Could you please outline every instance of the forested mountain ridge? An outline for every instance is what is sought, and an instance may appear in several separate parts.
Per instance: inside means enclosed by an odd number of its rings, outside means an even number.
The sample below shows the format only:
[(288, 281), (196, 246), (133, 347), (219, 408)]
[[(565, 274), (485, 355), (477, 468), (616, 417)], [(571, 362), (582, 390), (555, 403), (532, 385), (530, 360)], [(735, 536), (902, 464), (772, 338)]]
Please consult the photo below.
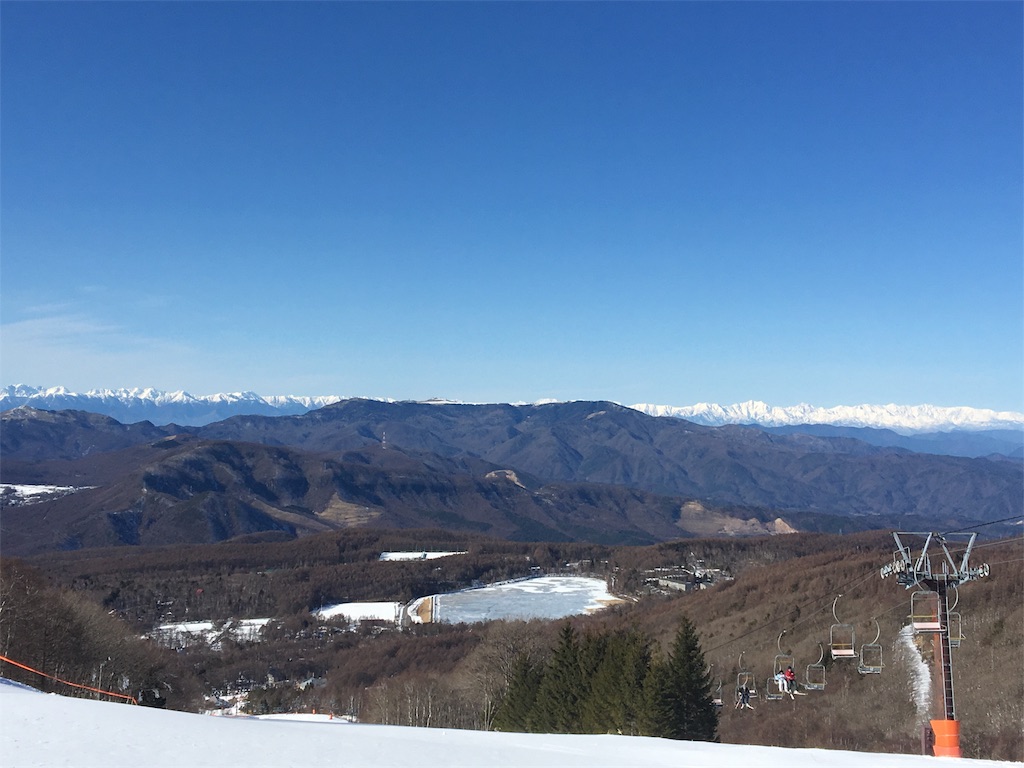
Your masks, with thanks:
[(128, 426), (93, 414), (16, 409), (1, 415), (2, 481), (101, 486), (47, 503), (45, 530), (37, 511), (4, 510), (4, 548), (73, 547), (111, 544), (213, 541), (265, 530), (292, 536), (349, 525), (444, 526), (519, 539), (648, 542), (695, 534), (766, 532), (780, 516), (787, 530), (843, 530), (908, 526), (947, 529), (1019, 515), (1024, 505), (1024, 473), (1020, 462), (938, 456), (877, 447), (848, 438), (772, 434), (748, 427), (705, 427), (668, 417), (651, 417), (611, 403), (583, 402), (528, 406), (431, 404), (348, 400), (301, 415), (276, 417), (241, 416), (199, 428), (139, 423)]
[(203, 436), (302, 446), (308, 450), (332, 451), (375, 442), (391, 443), (408, 450), (451, 455), (470, 455), (550, 481), (583, 481), (622, 485), (661, 494), (697, 499), (712, 505), (745, 505), (787, 511), (809, 511), (846, 516), (875, 515), (914, 515), (955, 520), (992, 520), (1024, 510), (1024, 467), (1019, 463), (929, 455), (876, 447), (851, 438), (769, 434), (759, 429), (735, 426), (705, 427), (666, 417), (651, 417), (613, 403), (581, 402), (530, 406), (400, 403), (348, 400), (300, 416), (275, 418), (237, 417), (202, 429)]

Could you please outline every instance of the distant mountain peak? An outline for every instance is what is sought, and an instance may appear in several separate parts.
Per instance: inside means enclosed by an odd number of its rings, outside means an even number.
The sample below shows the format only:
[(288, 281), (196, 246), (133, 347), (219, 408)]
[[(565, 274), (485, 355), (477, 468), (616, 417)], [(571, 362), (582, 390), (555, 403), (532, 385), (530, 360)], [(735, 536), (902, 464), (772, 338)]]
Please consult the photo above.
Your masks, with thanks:
[(73, 392), (64, 387), (46, 388), (17, 384), (0, 389), (0, 410), (6, 411), (25, 404), (41, 410), (78, 410), (102, 414), (126, 424), (149, 420), (157, 424), (177, 423), (182, 425), (199, 426), (238, 415), (296, 415), (346, 399), (335, 396), (302, 397), (286, 396), (261, 396), (254, 392), (247, 391), (197, 396), (183, 390), (169, 392), (149, 387), (143, 388), (98, 389), (80, 393)]
[[(263, 396), (251, 391), (198, 395), (182, 390), (168, 392), (149, 387), (90, 390), (84, 393), (75, 393), (64, 387), (46, 388), (18, 384), (0, 388), (0, 410), (9, 410), (25, 404), (43, 410), (74, 409), (107, 415), (125, 424), (147, 420), (159, 424), (173, 423), (198, 427), (236, 415), (296, 415), (353, 398), (334, 395), (316, 396)], [(945, 407), (930, 405), (862, 405), (825, 408), (803, 403), (786, 407), (772, 406), (761, 401), (751, 400), (731, 405), (703, 403), (687, 406), (639, 404), (628, 407), (651, 416), (670, 416), (709, 426), (736, 424), (776, 427), (806, 424), (887, 429), (903, 434), (1003, 429), (1024, 430), (1024, 413), (966, 407)], [(456, 401), (436, 397), (420, 402), (438, 405), (460, 404)], [(554, 400), (541, 400), (533, 405), (552, 404)]]
[(675, 417), (710, 426), (720, 426), (728, 424), (746, 424), (768, 427), (814, 424), (837, 426), (882, 428), (905, 434), (961, 430), (1024, 429), (1024, 413), (965, 407), (946, 407), (930, 405), (862, 405), (825, 408), (804, 404), (786, 407), (772, 406), (760, 401), (748, 401), (726, 406), (704, 403), (688, 406), (676, 406), (637, 404), (633, 408), (649, 415)]

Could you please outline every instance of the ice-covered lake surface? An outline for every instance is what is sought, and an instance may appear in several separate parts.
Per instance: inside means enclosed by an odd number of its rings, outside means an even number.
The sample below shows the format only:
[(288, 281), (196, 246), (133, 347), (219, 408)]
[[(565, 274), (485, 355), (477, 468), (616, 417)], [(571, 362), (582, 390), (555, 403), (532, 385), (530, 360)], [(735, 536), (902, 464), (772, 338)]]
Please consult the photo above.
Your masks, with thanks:
[(433, 596), (434, 604), (433, 610), (434, 620), (446, 623), (468, 623), (502, 619), (556, 619), (596, 611), (622, 600), (609, 593), (604, 579), (584, 577), (544, 576), (525, 580), (498, 584), (480, 588)]

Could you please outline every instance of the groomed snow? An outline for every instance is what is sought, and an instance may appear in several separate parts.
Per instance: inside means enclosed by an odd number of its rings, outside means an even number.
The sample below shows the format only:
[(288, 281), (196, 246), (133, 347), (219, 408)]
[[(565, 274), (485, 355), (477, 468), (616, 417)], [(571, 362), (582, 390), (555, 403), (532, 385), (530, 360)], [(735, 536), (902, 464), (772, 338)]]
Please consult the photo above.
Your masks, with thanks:
[[(147, 768), (222, 768), (227, 765), (249, 768), (308, 768), (313, 765), (427, 768), (605, 768), (721, 768), (725, 766), (754, 766), (765, 768), (921, 768), (939, 765), (945, 758), (728, 745), (609, 735), (557, 735), (501, 733), (351, 724), (338, 720), (226, 718), (159, 710), (136, 706), (42, 694), (0, 679), (0, 765), (22, 768), (140, 766)], [(1016, 765), (1010, 762), (962, 759), (954, 764), (979, 768)]]

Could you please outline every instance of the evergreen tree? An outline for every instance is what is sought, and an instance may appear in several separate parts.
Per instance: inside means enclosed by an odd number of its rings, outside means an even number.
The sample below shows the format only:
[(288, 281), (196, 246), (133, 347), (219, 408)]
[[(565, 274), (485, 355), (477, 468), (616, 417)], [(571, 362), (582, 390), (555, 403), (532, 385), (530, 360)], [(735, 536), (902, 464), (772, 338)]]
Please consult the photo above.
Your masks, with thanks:
[(588, 694), (582, 708), (583, 729), (588, 732), (610, 732), (633, 735), (639, 732), (639, 719), (644, 706), (644, 685), (651, 663), (651, 644), (649, 638), (636, 630), (602, 636), (602, 653), (590, 679)]
[(558, 644), (544, 671), (544, 676), (537, 694), (537, 702), (534, 708), (535, 719), (530, 730), (555, 733), (571, 733), (580, 731), (580, 706), (585, 697), (585, 687), (581, 665), (580, 645), (576, 631), (567, 623), (560, 632)]
[(537, 695), (543, 680), (543, 670), (541, 666), (533, 662), (529, 653), (521, 653), (517, 658), (512, 670), (508, 689), (503, 700), (494, 717), (493, 723), (496, 730), (519, 732), (529, 732), (534, 730), (535, 712), (537, 701)]
[(647, 706), (644, 719), (644, 732), (648, 735), (690, 740), (713, 741), (717, 739), (718, 712), (713, 703), (711, 679), (694, 626), (687, 617), (683, 617), (666, 660), (652, 665), (647, 681), (645, 696)]

